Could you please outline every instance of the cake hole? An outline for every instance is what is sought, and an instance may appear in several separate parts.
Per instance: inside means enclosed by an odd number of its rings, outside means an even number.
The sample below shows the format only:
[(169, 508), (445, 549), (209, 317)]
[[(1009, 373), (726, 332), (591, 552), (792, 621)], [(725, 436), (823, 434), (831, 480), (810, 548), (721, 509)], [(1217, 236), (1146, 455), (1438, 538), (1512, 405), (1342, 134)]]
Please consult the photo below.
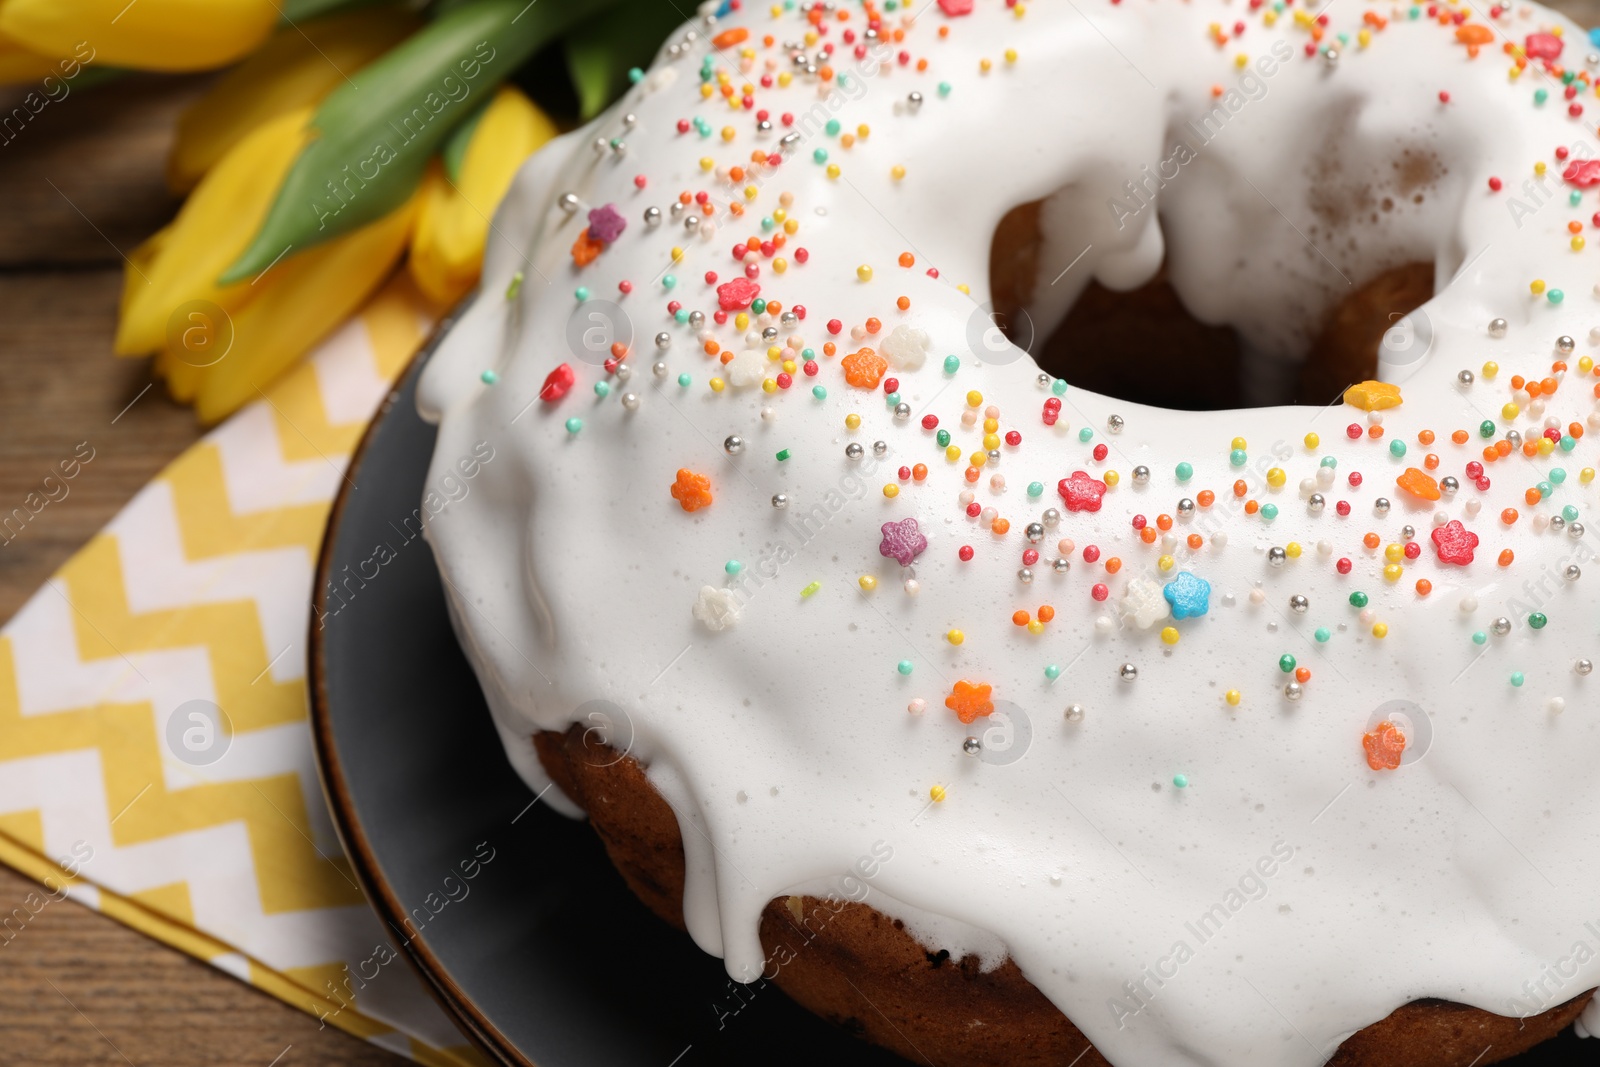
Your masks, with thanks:
[[(1013, 207), (998, 224), (991, 244), (990, 279), (995, 321), (1011, 340), (1026, 347), (1041, 369), (1078, 387), (1137, 403), (1184, 410), (1216, 410), (1244, 406), (1242, 343), (1232, 326), (1203, 324), (1190, 313), (1162, 269), (1150, 282), (1132, 291), (1116, 292), (1092, 281), (1056, 329), (1045, 336), (1030, 337), (1033, 322), (1024, 314), (1038, 285), (1051, 283), (1040, 275), (1039, 201)], [(1323, 406), (1333, 401), (1348, 385), (1374, 376), (1384, 335), (1434, 295), (1434, 265), (1419, 260), (1395, 267), (1363, 281), (1326, 315), (1306, 355), (1280, 395), (1257, 398), (1260, 403)]]

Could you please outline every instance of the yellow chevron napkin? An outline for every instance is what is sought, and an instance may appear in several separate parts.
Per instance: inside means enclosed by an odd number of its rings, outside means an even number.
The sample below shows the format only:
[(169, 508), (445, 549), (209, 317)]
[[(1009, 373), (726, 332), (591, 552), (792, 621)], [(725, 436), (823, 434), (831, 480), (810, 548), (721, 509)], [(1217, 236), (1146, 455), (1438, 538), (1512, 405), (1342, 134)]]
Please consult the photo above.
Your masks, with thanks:
[(330, 505), (364, 425), (431, 325), (425, 302), (401, 276), (297, 368), (175, 460), (35, 594), (0, 632), (0, 860), (43, 883), (48, 892), (77, 900), (366, 1040), (430, 1065), (482, 1064), (398, 955), (384, 927), (365, 902), (336, 837), (314, 769), (308, 714), (305, 643), (315, 560)]

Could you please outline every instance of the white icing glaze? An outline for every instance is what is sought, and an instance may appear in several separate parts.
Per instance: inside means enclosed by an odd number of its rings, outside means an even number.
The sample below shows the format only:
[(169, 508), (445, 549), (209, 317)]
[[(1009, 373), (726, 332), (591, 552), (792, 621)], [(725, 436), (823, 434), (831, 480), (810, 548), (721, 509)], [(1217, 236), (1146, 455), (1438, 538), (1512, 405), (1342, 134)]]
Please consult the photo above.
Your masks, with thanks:
[[(1594, 343), (1590, 256), (1568, 250), (1566, 225), (1597, 206), (1568, 207), (1553, 149), (1594, 140), (1537, 68), (1508, 81), (1500, 40), (1561, 26), (1568, 64), (1582, 69), (1582, 31), (1538, 6), (1507, 13), (1475, 62), (1448, 29), (1395, 8), (1368, 48), (1346, 47), (1336, 69), (1302, 54), (1306, 30), (1230, 3), (1129, 0), (1119, 6), (1037, 4), (1021, 21), (995, 1), (950, 22), (929, 6), (902, 46), (929, 69), (863, 62), (856, 80), (829, 98), (808, 75), (756, 95), (757, 106), (872, 126), (848, 152), (814, 123), (738, 220), (720, 211), (711, 238), (641, 218), (688, 188), (724, 204), (737, 188), (697, 164), (741, 165), (782, 136), (698, 93), (703, 40), (658, 66), (614, 111), (535, 156), (497, 216), (481, 296), (426, 369), (421, 406), (440, 423), (440, 469), (485, 439), (503, 456), (431, 528), (457, 625), (516, 768), (543, 787), (527, 736), (589, 718), (597, 700), (622, 709), (612, 728), (679, 815), (687, 862), (685, 920), (696, 942), (746, 979), (763, 969), (756, 919), (767, 901), (835, 878), (884, 846), (867, 898), (932, 943), (998, 960), (998, 944), (1116, 1065), (1320, 1065), (1343, 1038), (1416, 997), (1440, 997), (1506, 1014), (1538, 1012), (1600, 983), (1600, 859), (1586, 838), (1600, 813), (1595, 696), (1573, 662), (1596, 655), (1593, 541), (1529, 521), (1572, 503), (1590, 520), (1592, 437), (1569, 455), (1494, 463), (1484, 493), (1463, 475), (1484, 418), (1532, 436), (1548, 416), (1600, 425), (1576, 368), (1557, 396), (1501, 421), (1511, 373), (1545, 375), (1560, 334)], [(1043, 426), (1036, 367), (1002, 346), (985, 366), (970, 348), (994, 225), (1012, 205), (1047, 196), (1036, 327), (1048, 331), (1093, 277), (1115, 288), (1143, 284), (1165, 259), (1173, 285), (1199, 318), (1235, 325), (1253, 351), (1246, 392), (1276, 395), (1324, 310), (1381, 269), (1421, 258), (1436, 262), (1442, 290), (1421, 312), (1433, 339), (1424, 359), (1387, 346), (1379, 377), (1403, 384), (1405, 404), (1372, 417), (1351, 407), (1176, 413), (1069, 389), (1056, 427)], [(830, 317), (846, 323), (838, 354), (788, 390), (705, 387), (717, 365), (663, 305), (716, 310), (704, 271), (736, 277), (728, 247), (751, 233), (792, 192), (788, 273), (760, 256), (762, 295), (811, 309), (795, 332), (820, 352)], [(931, 411), (969, 454), (982, 434), (959, 419), (974, 388), (1024, 440), (969, 488), (1012, 526), (1000, 537), (962, 513), (964, 480), (917, 421)], [(596, 397), (603, 371), (566, 348), (578, 284), (627, 308), (636, 333), (629, 380)], [(913, 419), (897, 422), (881, 396), (848, 387), (837, 364), (868, 315), (880, 316)], [(1064, 512), (1028, 585), (1018, 579), (1024, 527), (1061, 502), (1054, 485), (1075, 470), (1121, 474), (1098, 512)], [(1369, 770), (1360, 740), (1394, 698), (1426, 708), (1399, 770)], [(589, 208), (615, 203), (628, 230), (582, 272), (567, 253), (585, 222), (555, 203), (569, 189)], [(993, 719), (964, 727), (942, 702), (958, 679), (989, 683), (1015, 729), (1011, 748)], [(1186, 569), (1211, 583), (1209, 613), (1178, 621), (1141, 597)], [(1427, 506), (1394, 485), (1430, 449), (1464, 488)], [(915, 516), (929, 543), (910, 574), (879, 552), (879, 524)], [(1129, 519), (1169, 512), (1204, 487), (1218, 497), (1157, 546), (1140, 543)], [(760, 35), (797, 40), (804, 26), (761, 9), (717, 23), (752, 27), (752, 82), (769, 56)], [(1428, 533), (1457, 518), (1482, 538), (1471, 566), (1441, 564)], [(1187, 133), (1193, 146), (1152, 207), (1130, 200), (1124, 184), (1169, 159)], [(1409, 522), (1424, 551), (1393, 584), (1361, 534), (1396, 543)], [(715, 502), (689, 515), (667, 493), (679, 467), (710, 476)], [(1231, 119), (1203, 144), (1188, 125), (1211, 111), (1213, 83), (1238, 89)], [(703, 623), (706, 587), (737, 589), (738, 624), (712, 633)], [(555, 405), (536, 400), (547, 372), (565, 360), (578, 370), (574, 392)], [(764, 345), (707, 323), (719, 343), (766, 369)], [(1314, 671), (1298, 702), (1285, 699), (1284, 652)], [(1572, 472), (1547, 504), (1521, 502), (1552, 465)], [(1278, 518), (1246, 515), (1228, 488), (1239, 477)], [(695, 115), (737, 131), (731, 143), (674, 128)], [(1048, 602), (1058, 615), (1035, 636), (1009, 618)], [(878, 488), (917, 461), (931, 472), (888, 500)], [(1273, 56), (1272, 73), (1238, 81), (1233, 56)], [(1504, 370), (1462, 388), (1455, 375), (1489, 358)], [(1218, 48), (1205, 28), (1247, 21), (1243, 38)], [(1050, 569), (1057, 538), (1075, 541), (1069, 573)], [(1434, 157), (1443, 169), (1412, 189), (1406, 170)], [(1510, 634), (1471, 641), (1500, 614), (1516, 620)], [(1559, 306), (1528, 292), (1534, 277), (1567, 293)], [(1346, 424), (1386, 428), (1384, 441), (1346, 439)], [(1267, 550), (1294, 540), (1306, 550), (1274, 567)], [(1523, 186), (1536, 159), (1553, 167), (1541, 190)], [(1358, 13), (1334, 11), (1331, 31), (1357, 32)], [(1229, 465), (1233, 436), (1249, 439), (1247, 466)], [(844, 168), (836, 181), (810, 155), (818, 146)], [(625, 154), (591, 148), (595, 136), (624, 138)], [(985, 738), (985, 758), (962, 754), (967, 734)]]

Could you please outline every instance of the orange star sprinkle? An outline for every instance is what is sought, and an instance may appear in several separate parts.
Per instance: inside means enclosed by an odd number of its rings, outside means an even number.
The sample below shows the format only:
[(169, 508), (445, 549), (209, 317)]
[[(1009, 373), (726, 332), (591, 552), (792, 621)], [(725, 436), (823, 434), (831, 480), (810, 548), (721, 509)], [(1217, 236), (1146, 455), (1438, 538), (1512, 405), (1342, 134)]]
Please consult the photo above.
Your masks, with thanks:
[(605, 248), (605, 244), (592, 238), (587, 227), (580, 234), (571, 249), (571, 255), (575, 265), (579, 268), (586, 266), (595, 260)]
[(877, 387), (888, 367), (887, 360), (868, 347), (864, 347), (843, 358), (841, 364), (847, 381), (850, 385), (866, 389), (873, 389)]
[(1384, 720), (1377, 725), (1374, 730), (1365, 734), (1362, 741), (1369, 767), (1374, 770), (1393, 770), (1400, 766), (1401, 758), (1407, 742), (1405, 735), (1398, 725), (1389, 720)]
[(676, 479), (670, 490), (671, 497), (678, 501), (684, 511), (691, 512), (710, 506), (713, 500), (709, 478), (686, 469), (678, 469)]
[(949, 696), (945, 700), (946, 706), (955, 712), (959, 720), (965, 724), (970, 724), (978, 717), (992, 715), (995, 706), (991, 700), (992, 686), (985, 684), (976, 684), (963, 680), (958, 680)]
[(1441, 492), (1437, 481), (1423, 471), (1410, 466), (1396, 480), (1398, 487), (1422, 500), (1435, 501), (1441, 499)]

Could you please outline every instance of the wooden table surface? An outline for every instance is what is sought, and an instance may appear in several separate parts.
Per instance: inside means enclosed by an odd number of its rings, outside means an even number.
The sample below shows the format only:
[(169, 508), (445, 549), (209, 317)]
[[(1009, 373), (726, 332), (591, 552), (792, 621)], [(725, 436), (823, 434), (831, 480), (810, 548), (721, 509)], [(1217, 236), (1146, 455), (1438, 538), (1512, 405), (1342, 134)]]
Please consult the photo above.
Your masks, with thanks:
[[(52, 103), (0, 151), (0, 433), (0, 511), (19, 503), (53, 465), (87, 437), (96, 446), (96, 459), (72, 484), (70, 496), (51, 507), (0, 551), (0, 619), (9, 618), (49, 575), (108, 521), (143, 484), (200, 435), (190, 411), (170, 404), (142, 361), (118, 361), (109, 356), (124, 254), (170, 218), (178, 203), (166, 192), (161, 171), (175, 116), (204, 86), (207, 79), (138, 77)], [(14, 940), (0, 944), (0, 1065), (260, 1065), (391, 1065), (405, 1061), (331, 1028), (319, 1030), (316, 1020), (208, 967), (69, 901), (46, 908)], [(0, 915), (19, 905), (34, 883), (0, 867)], [(1553, 4), (1586, 25), (1600, 25), (1600, 0), (1566, 0)]]

